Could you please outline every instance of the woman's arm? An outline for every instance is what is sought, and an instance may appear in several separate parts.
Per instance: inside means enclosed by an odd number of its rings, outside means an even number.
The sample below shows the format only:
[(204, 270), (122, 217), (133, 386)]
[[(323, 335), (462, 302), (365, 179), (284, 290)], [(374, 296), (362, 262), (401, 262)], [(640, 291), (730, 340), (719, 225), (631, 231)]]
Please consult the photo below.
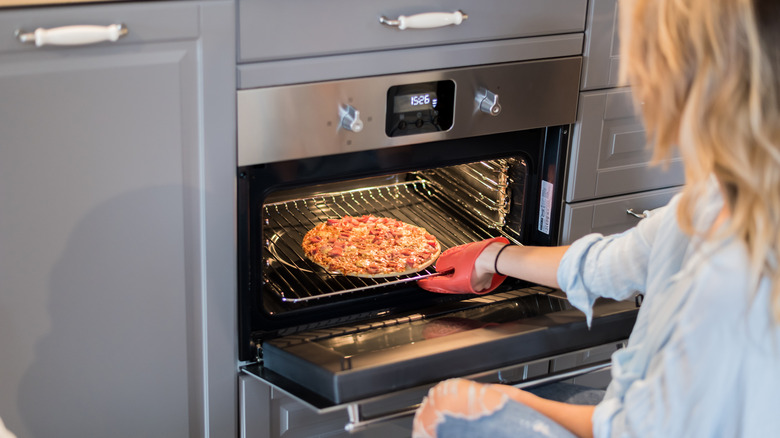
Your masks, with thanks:
[[(472, 287), (477, 291), (486, 289), (490, 284), (493, 275), (497, 271), (504, 275), (555, 288), (559, 288), (557, 277), (557, 273), (560, 262), (569, 246), (549, 247), (521, 246), (512, 245), (501, 251), (504, 245), (500, 243), (494, 243), (489, 246), (480, 254), (475, 263), (472, 278)], [(495, 259), (501, 250), (498, 260)]]

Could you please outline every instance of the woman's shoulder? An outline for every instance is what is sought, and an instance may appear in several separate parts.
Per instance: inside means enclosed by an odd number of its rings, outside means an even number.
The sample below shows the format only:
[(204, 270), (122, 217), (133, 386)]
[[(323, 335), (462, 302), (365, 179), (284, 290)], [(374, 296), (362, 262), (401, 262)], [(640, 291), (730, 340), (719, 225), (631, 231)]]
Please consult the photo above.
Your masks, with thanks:
[(735, 310), (739, 307), (744, 309), (743, 304), (752, 293), (748, 292), (750, 288), (750, 265), (746, 248), (736, 238), (726, 238), (717, 240), (699, 240), (691, 243), (692, 249), (679, 275), (691, 278), (691, 297), (699, 305), (706, 303), (709, 309)]

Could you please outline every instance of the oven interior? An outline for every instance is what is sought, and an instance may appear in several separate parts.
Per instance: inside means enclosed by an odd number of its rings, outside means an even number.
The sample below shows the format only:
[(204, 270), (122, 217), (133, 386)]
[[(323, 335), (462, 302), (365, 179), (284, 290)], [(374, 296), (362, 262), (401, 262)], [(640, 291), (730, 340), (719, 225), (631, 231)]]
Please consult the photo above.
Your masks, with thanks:
[(317, 193), (303, 198), (265, 203), (262, 216), (265, 250), (263, 283), (276, 300), (266, 302), (267, 310), (278, 313), (293, 309), (295, 303), (329, 299), (415, 281), (435, 273), (433, 266), (414, 274), (387, 278), (361, 278), (330, 273), (310, 261), (304, 256), (301, 245), (304, 235), (316, 225), (329, 219), (370, 214), (380, 217), (389, 217), (421, 226), (439, 239), (443, 249), (501, 234), (519, 245), (523, 228), (522, 220), (528, 165), (526, 160), (514, 157), (475, 162), (319, 187)]
[[(395, 218), (424, 228), (439, 239), (443, 249), (496, 236), (506, 236), (512, 243), (549, 245), (555, 242), (556, 226), (548, 234), (538, 231), (540, 185), (543, 178), (558, 187), (568, 127), (551, 127), (502, 134), (275, 163), (239, 168), (239, 311), (241, 360), (259, 359), (262, 341), (292, 333), (429, 308), (463, 300), (469, 296), (435, 294), (424, 291), (416, 285), (416, 280), (436, 273), (433, 266), (413, 274), (396, 277), (373, 279), (332, 274), (304, 258), (301, 243), (304, 235), (315, 225), (328, 219), (369, 214)], [(529, 286), (525, 282), (511, 280), (501, 286), (504, 291)], [(554, 204), (559, 204), (561, 194), (556, 191)]]

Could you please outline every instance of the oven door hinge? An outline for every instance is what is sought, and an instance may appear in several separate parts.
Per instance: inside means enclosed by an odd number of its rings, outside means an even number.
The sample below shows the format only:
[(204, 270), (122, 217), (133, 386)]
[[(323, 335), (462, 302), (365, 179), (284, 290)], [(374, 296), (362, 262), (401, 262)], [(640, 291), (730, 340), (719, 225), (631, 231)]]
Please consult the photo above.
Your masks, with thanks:
[(252, 341), (251, 344), (255, 349), (255, 353), (254, 362), (259, 363), (263, 362), (262, 361), (262, 343), (260, 342)]

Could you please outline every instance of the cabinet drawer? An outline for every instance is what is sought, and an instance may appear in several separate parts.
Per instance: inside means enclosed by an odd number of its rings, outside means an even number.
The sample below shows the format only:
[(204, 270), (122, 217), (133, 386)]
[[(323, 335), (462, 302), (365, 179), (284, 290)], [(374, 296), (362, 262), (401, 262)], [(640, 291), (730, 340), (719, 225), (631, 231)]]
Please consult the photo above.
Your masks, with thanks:
[[(88, 5), (31, 9), (15, 9), (4, 11), (0, 15), (0, 29), (6, 37), (0, 39), (0, 53), (33, 52), (40, 54), (63, 53), (62, 57), (89, 50), (105, 50), (110, 47), (193, 39), (199, 37), (199, 9), (197, 4), (154, 2), (140, 3)], [(112, 24), (123, 24), (128, 30), (127, 35), (114, 42), (105, 42), (80, 46), (48, 46), (36, 47), (33, 42), (23, 43), (13, 37), (15, 30), (30, 33), (39, 28), (50, 29), (64, 26), (81, 25), (90, 25), (107, 26)]]
[(641, 220), (626, 212), (630, 209), (637, 213), (641, 213), (646, 210), (652, 210), (666, 205), (673, 196), (680, 191), (680, 187), (673, 187), (639, 194), (615, 197), (603, 200), (583, 202), (574, 204), (565, 204), (564, 209), (564, 220), (561, 239), (562, 244), (568, 244), (585, 235), (596, 232), (606, 235), (622, 232), (636, 225)]
[(617, 16), (617, 0), (592, 0), (588, 13), (586, 29), (582, 81), (581, 90), (592, 90), (618, 86), (619, 54), (618, 23)]
[[(248, 62), (297, 58), (369, 51), (522, 37), (580, 32), (584, 31), (587, 0), (489, 0), (478, 4), (464, 0), (441, 0), (434, 2), (421, 2), (410, 0), (400, 0), (393, 2), (342, 0), (292, 0), (283, 2), (263, 0), (239, 0), (239, 62)], [(430, 12), (452, 12), (462, 10), (468, 17), (462, 24), (429, 29), (411, 29), (401, 30), (381, 24), (379, 18), (383, 16), (390, 19)]]
[(602, 91), (581, 93), (578, 111), (578, 119), (574, 128), (567, 186), (566, 201), (571, 202), (638, 192), (681, 185), (685, 181), (681, 158), (676, 156), (668, 159), (668, 166), (651, 165), (652, 149), (646, 145), (645, 131), (639, 118), (635, 113), (629, 88), (621, 88)]

